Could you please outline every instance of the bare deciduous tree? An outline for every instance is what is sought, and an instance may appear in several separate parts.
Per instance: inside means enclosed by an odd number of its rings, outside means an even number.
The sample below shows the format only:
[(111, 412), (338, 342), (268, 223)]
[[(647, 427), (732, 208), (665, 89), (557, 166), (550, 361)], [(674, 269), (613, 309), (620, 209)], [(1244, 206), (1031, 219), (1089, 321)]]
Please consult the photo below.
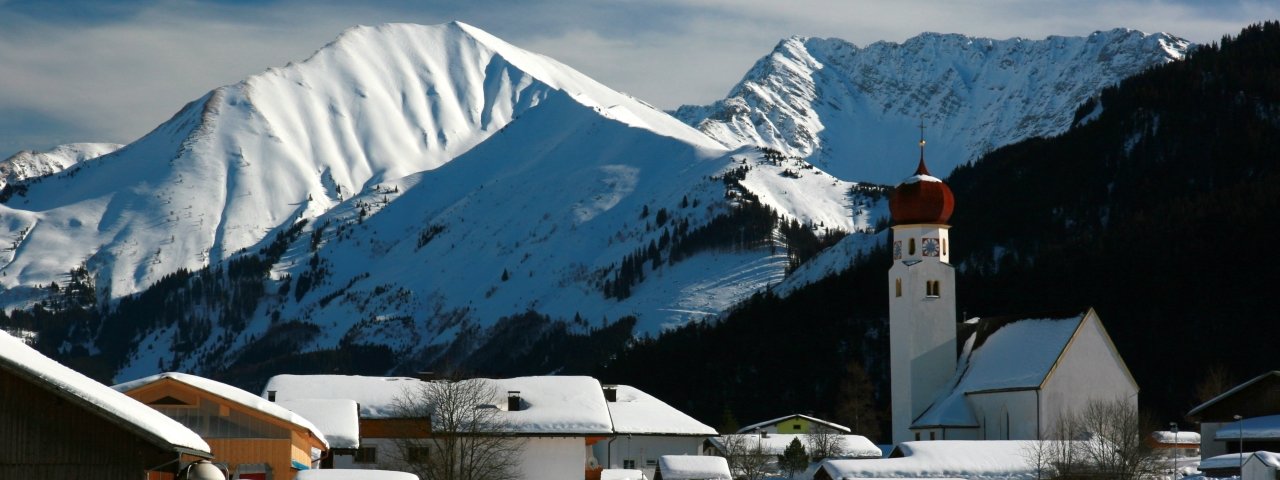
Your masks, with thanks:
[(825, 425), (813, 423), (810, 432), (805, 438), (806, 449), (814, 462), (819, 462), (827, 458), (838, 458), (847, 454), (843, 437), (839, 431)]
[(721, 437), (725, 457), (733, 474), (735, 479), (756, 480), (761, 480), (769, 473), (772, 456), (763, 449), (761, 438), (757, 436), (738, 434), (732, 434)]
[(1133, 402), (1122, 399), (1090, 401), (1078, 411), (1065, 414), (1060, 418), (1047, 439), (1042, 440), (1023, 453), (1029, 464), (1041, 474), (1039, 478), (1107, 480), (1146, 478), (1158, 475), (1160, 471), (1155, 453), (1144, 441), (1147, 429)]
[(428, 434), (423, 438), (401, 438), (396, 440), (397, 459), (406, 470), (426, 480), (472, 480), (518, 477), (517, 467), (523, 447), (523, 439), (513, 435), (514, 427), (503, 417), (503, 412), (494, 404), (499, 398), (495, 387), (483, 378), (474, 380), (424, 382), (404, 392), (394, 403), (395, 416), (401, 418), (422, 419), (421, 428)]

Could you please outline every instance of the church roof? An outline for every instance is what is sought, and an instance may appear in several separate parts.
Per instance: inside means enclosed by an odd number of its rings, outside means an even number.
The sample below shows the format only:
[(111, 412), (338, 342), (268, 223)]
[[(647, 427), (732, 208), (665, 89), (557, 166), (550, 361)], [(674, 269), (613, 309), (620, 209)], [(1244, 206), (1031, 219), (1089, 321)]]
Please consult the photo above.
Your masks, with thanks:
[(957, 366), (957, 370), (947, 389), (940, 393), (931, 406), (913, 423), (911, 428), (947, 427), (977, 427), (978, 423), (965, 400), (966, 395), (1007, 391), (1039, 389), (1058, 361), (1090, 311), (1074, 311), (984, 318), (969, 321), (961, 331), (971, 331), (964, 343)]

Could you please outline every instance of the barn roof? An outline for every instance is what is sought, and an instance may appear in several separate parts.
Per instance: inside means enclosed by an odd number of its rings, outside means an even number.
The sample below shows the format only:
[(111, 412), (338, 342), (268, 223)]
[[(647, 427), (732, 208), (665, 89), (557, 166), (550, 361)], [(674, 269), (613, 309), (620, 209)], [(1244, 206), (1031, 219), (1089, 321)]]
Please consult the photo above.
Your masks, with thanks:
[(209, 445), (195, 433), (178, 422), (139, 402), (45, 356), (16, 338), (0, 329), (0, 369), (11, 373), (108, 421), (136, 434), (151, 443), (166, 450), (191, 454), (207, 458), (212, 457)]

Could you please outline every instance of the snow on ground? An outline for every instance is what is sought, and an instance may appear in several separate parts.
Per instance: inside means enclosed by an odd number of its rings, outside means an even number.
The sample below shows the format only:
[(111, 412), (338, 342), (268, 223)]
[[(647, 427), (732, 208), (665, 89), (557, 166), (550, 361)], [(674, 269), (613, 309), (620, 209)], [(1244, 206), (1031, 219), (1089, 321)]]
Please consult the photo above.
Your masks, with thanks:
[(211, 452), (209, 445), (195, 433), (178, 422), (139, 402), (43, 355), (7, 333), (0, 330), (0, 367), (32, 381), (46, 383), (52, 392), (85, 405), (91, 410), (115, 422), (130, 424), (161, 441), (166, 442), (176, 448), (183, 448), (203, 452)]
[(627, 469), (604, 469), (601, 473), (600, 480), (646, 480), (646, 478), (641, 470)]
[(354, 449), (359, 447), (359, 423), (358, 406), (355, 401), (348, 399), (294, 399), (275, 402), (281, 406), (312, 422), (330, 443), (330, 447), (336, 449)]
[(166, 372), (118, 384), (110, 387), (119, 392), (126, 393), (165, 380), (179, 382), (243, 406), (277, 418), (308, 430), (323, 443), (328, 447), (328, 442), (320, 429), (307, 419), (275, 403), (268, 401), (242, 389), (213, 380), (198, 376), (177, 372)]
[(416, 475), (404, 472), (379, 470), (359, 469), (311, 469), (297, 472), (294, 480), (420, 480)]

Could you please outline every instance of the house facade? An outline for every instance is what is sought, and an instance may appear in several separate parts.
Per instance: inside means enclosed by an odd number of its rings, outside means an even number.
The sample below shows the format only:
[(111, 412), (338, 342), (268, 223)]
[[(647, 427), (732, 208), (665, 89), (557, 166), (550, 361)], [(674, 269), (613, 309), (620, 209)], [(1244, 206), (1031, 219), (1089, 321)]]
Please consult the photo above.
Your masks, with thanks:
[(807, 415), (797, 414), (792, 414), (785, 416), (760, 422), (742, 427), (736, 433), (740, 434), (757, 433), (780, 434), (807, 434), (814, 433), (820, 429), (826, 429), (839, 434), (849, 434), (854, 433), (848, 427)]
[(169, 478), (192, 461), (213, 458), (210, 446), (190, 429), (103, 385), (43, 355), (8, 333), (0, 330), (0, 446), (0, 479), (80, 478), (134, 480), (145, 478)]
[(292, 480), (297, 472), (318, 466), (317, 461), (325, 455), (329, 447), (326, 439), (316, 426), (295, 413), (238, 388), (205, 378), (182, 373), (168, 372), (116, 385), (112, 388), (175, 420), (200, 435), (210, 446), (216, 458), (213, 462), (229, 472), (229, 479), (276, 480)]

